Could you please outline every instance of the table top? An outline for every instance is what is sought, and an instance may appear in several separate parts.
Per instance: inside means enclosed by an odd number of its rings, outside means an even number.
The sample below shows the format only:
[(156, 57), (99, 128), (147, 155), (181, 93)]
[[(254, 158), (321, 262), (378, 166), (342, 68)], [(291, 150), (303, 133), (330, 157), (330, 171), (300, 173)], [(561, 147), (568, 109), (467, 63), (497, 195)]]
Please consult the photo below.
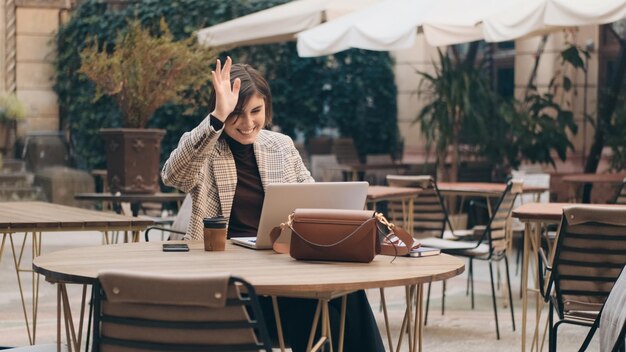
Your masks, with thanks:
[(64, 231), (118, 229), (142, 229), (152, 224), (152, 220), (129, 217), (107, 212), (102, 212), (44, 202), (0, 202), (0, 232), (5, 233), (18, 231), (22, 232), (33, 231)]
[(578, 205), (584, 205), (584, 206), (604, 208), (609, 207), (626, 208), (626, 205), (604, 204), (591, 204), (569, 203), (526, 203), (512, 210), (512, 217), (517, 218), (523, 222), (527, 222), (538, 221), (556, 223), (560, 222), (564, 207)]
[(70, 249), (46, 254), (33, 259), (33, 269), (51, 280), (88, 284), (93, 283), (99, 271), (106, 269), (130, 269), (141, 272), (150, 273), (154, 272), (176, 274), (185, 274), (213, 272), (225, 272), (242, 277), (252, 283), (259, 294), (276, 295), (290, 295), (306, 297), (321, 297), (334, 293), (347, 292), (362, 289), (399, 286), (426, 283), (433, 281), (444, 280), (461, 274), (464, 270), (464, 260), (444, 254), (420, 258), (398, 257), (392, 262), (393, 257), (379, 255), (370, 263), (356, 263), (297, 261), (286, 254), (278, 254), (271, 250), (253, 250), (227, 243), (226, 250), (222, 252), (204, 252), (202, 241), (171, 241), (167, 243), (188, 243), (190, 252), (162, 252), (162, 242), (149, 242), (122, 244)]
[(408, 168), (412, 166), (412, 165), (400, 163), (393, 163), (391, 162), (389, 163), (370, 164), (344, 163), (338, 164), (338, 168), (341, 169), (347, 168), (353, 171), (366, 171), (372, 170), (395, 169), (399, 169)]
[[(481, 196), (489, 196), (500, 195), (507, 188), (505, 183), (470, 182), (438, 182), (437, 186), (440, 192), (444, 194), (472, 195)], [(549, 190), (547, 187), (523, 185), (522, 193), (542, 193)]]
[(422, 190), (418, 188), (402, 187), (380, 186), (372, 185), (368, 187), (367, 197), (367, 201), (370, 202), (380, 201), (394, 199), (411, 197), (419, 195)]
[(74, 198), (78, 200), (121, 202), (158, 202), (179, 201), (183, 201), (186, 195), (187, 194), (174, 192), (172, 193), (137, 194), (122, 194), (100, 193), (81, 193), (75, 194)]
[(586, 173), (581, 174), (576, 174), (564, 176), (563, 175), (562, 180), (566, 182), (577, 183), (619, 183), (623, 181), (626, 177), (626, 173), (610, 173), (604, 174)]

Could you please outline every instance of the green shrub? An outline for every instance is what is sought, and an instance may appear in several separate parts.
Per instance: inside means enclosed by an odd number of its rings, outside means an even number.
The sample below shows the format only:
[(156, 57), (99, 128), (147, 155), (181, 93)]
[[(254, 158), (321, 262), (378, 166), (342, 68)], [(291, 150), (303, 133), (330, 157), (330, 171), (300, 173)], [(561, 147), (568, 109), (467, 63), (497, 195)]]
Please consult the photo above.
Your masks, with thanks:
[[(249, 63), (260, 70), (268, 79), (274, 96), (274, 122), (285, 133), (295, 137), (297, 130), (311, 137), (324, 127), (337, 127), (342, 135), (353, 137), (357, 146), (362, 154), (392, 152), (398, 147), (398, 133), (396, 117), (396, 89), (393, 77), (392, 60), (387, 53), (352, 50), (332, 56), (316, 58), (298, 58), (294, 42), (288, 43), (237, 48), (220, 54), (223, 59), (228, 54), (237, 62)], [(126, 28), (129, 20), (138, 19), (144, 27), (157, 31), (162, 17), (167, 22), (174, 39), (183, 41), (199, 29), (285, 2), (281, 0), (238, 1), (144, 0), (117, 12), (109, 11), (101, 0), (85, 0), (57, 34), (58, 55), (56, 91), (59, 97), (62, 124), (70, 131), (73, 154), (78, 167), (88, 169), (105, 167), (105, 158), (98, 130), (102, 128), (119, 127), (121, 123), (120, 111), (110, 97), (105, 96), (94, 102), (96, 88), (84, 75), (78, 73), (80, 66), (80, 53), (85, 47), (86, 37), (97, 37), (100, 44), (112, 43), (119, 30)], [(148, 127), (163, 128), (168, 131), (162, 143), (161, 161), (165, 160), (176, 146), (182, 134), (196, 126), (208, 114), (206, 98), (211, 87), (206, 86), (188, 93), (194, 102), (188, 105), (167, 104), (157, 110), (148, 123)], [(198, 107), (192, 115), (182, 116), (191, 107)], [(207, 73), (214, 63), (207, 63)]]

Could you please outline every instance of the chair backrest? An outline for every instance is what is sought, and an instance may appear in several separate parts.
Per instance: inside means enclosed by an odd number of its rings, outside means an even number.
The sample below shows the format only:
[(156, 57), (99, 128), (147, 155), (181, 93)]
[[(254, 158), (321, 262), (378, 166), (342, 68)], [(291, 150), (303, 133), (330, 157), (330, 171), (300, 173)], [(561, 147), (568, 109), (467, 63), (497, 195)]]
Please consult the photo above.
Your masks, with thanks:
[[(413, 223), (413, 236), (417, 238), (434, 237), (442, 237), (444, 231), (449, 222), (448, 215), (434, 178), (429, 175), (419, 175), (413, 176), (405, 175), (387, 175), (387, 181), (389, 186), (400, 187), (416, 187), (422, 190), (414, 201), (414, 211), (412, 215)], [(407, 206), (397, 201), (393, 201), (388, 203), (388, 213), (394, 223), (399, 226), (404, 226), (404, 220), (403, 216)]]
[(557, 236), (555, 248), (551, 260), (552, 268), (546, 279), (547, 285), (544, 292), (550, 293), (553, 304), (562, 319), (565, 314), (585, 317), (592, 320), (601, 308), (626, 262), (626, 210), (612, 207), (593, 207), (580, 205), (565, 208)]
[(354, 142), (352, 138), (337, 138), (333, 139), (332, 150), (333, 154), (336, 156), (338, 164), (360, 164), (361, 162), (356, 148)]
[(626, 177), (622, 182), (613, 200), (614, 205), (615, 204), (622, 204), (626, 205)]
[(365, 161), (367, 165), (378, 165), (386, 167), (384, 168), (372, 169), (366, 171), (364, 179), (372, 185), (385, 184), (385, 180), (388, 173), (393, 172), (398, 172), (398, 168), (394, 167), (394, 161), (391, 154), (367, 154)]
[(304, 144), (300, 143), (294, 143), (295, 146), (307, 170), (311, 170), (311, 165), (309, 155)]
[(507, 234), (507, 224), (509, 216), (514, 206), (516, 197), (522, 192), (523, 181), (519, 180), (512, 180), (507, 183), (505, 190), (493, 209), (492, 214), (484, 232), (479, 241), (481, 243), (487, 242), (490, 247), (490, 256), (499, 256), (504, 255), (510, 238)]
[(123, 271), (106, 271), (99, 274), (97, 283), (94, 288), (94, 296), (93, 351), (118, 351), (122, 350), (143, 351), (271, 351), (271, 343), (255, 291), (253, 286), (242, 279), (224, 274), (198, 274), (191, 276), (151, 274)]
[[(176, 216), (176, 217), (171, 226), (171, 229), (177, 231), (186, 232), (191, 218), (193, 202), (190, 194), (187, 194), (180, 207)], [(182, 236), (178, 236), (173, 233), (170, 236), (170, 240), (175, 240), (182, 239)]]
[(524, 171), (512, 171), (511, 173), (512, 179), (518, 179), (522, 180), (525, 186), (534, 186), (545, 187), (547, 190), (538, 195), (538, 200), (537, 198), (537, 194), (523, 194), (517, 197), (516, 202), (516, 206), (523, 204), (529, 203), (536, 202), (546, 203), (550, 201), (550, 174), (546, 173), (528, 173)]

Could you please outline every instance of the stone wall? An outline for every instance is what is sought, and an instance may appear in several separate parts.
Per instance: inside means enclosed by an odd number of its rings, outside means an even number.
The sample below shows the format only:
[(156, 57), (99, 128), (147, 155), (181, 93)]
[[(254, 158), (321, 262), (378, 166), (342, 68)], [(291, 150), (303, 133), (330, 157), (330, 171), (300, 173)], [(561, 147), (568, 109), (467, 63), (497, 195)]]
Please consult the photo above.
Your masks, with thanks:
[(27, 107), (27, 119), (18, 125), (18, 135), (22, 136), (28, 131), (54, 131), (59, 130), (59, 112), (56, 95), (53, 90), (55, 49), (54, 36), (61, 22), (67, 15), (72, 3), (68, 0), (4, 0), (0, 18), (1, 22), (0, 49), (0, 64), (3, 68), (0, 83), (0, 91), (14, 91), (20, 100), (24, 102)]

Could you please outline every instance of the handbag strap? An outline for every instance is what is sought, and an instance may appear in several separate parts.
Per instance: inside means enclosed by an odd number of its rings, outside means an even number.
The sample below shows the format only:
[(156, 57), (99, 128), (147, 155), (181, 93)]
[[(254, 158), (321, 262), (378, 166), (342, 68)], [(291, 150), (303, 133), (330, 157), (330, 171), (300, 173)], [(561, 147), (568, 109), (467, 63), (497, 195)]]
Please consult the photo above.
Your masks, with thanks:
[[(403, 256), (408, 254), (411, 249), (418, 248), (420, 245), (407, 231), (387, 221), (383, 214), (376, 212), (373, 219), (387, 227), (388, 232), (381, 241), (381, 254), (392, 256)], [(291, 230), (292, 234), (296, 234), (298, 237), (307, 242), (313, 244), (309, 241), (305, 239), (292, 228), (294, 213), (289, 216), (287, 223), (281, 223), (280, 227), (276, 227), (271, 231), (270, 236), (273, 250), (277, 253), (284, 254), (288, 254), (290, 249), (289, 243), (283, 243), (278, 241), (285, 231)], [(360, 228), (370, 219), (365, 222), (355, 231), (338, 242), (330, 245), (324, 245), (329, 247), (336, 245), (345, 240)]]
[(277, 253), (282, 254), (288, 254), (290, 249), (290, 244), (288, 243), (279, 242), (278, 240), (286, 229), (286, 224), (282, 223), (280, 227), (275, 227), (271, 230), (270, 235), (273, 250)]
[(397, 227), (392, 223), (388, 222), (386, 218), (380, 213), (376, 213), (375, 216), (380, 223), (386, 226), (389, 232), (381, 243), (381, 252), (380, 254), (392, 256), (403, 256), (408, 255), (410, 250), (420, 247), (420, 243), (413, 238), (411, 234), (399, 227)]
[(294, 234), (297, 236), (303, 241), (309, 244), (314, 245), (320, 247), (332, 247), (337, 245), (347, 240), (354, 235), (362, 228), (369, 223), (376, 220), (374, 217), (365, 221), (354, 230), (353, 232), (334, 243), (328, 244), (323, 244), (315, 243), (305, 238), (296, 231), (293, 227), (292, 214), (289, 219), (287, 224), (292, 232), (292, 237)]

